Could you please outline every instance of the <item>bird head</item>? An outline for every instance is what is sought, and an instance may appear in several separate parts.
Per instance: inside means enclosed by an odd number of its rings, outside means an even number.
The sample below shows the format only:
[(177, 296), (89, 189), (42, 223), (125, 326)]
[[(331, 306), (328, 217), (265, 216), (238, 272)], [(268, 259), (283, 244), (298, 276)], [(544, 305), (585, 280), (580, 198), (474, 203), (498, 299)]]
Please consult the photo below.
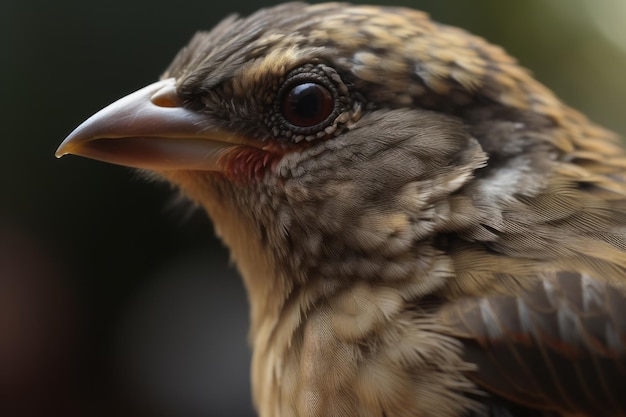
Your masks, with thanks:
[(181, 191), (207, 210), (219, 234), (229, 247), (250, 292), (254, 318), (279, 309), (298, 286), (316, 287), (307, 293), (311, 303), (355, 280), (408, 280), (415, 295), (425, 295), (442, 286), (454, 268), (442, 255), (441, 236), (451, 232), (463, 234), (468, 239), (490, 239), (501, 218), (502, 205), (514, 195), (531, 195), (543, 186), (550, 162), (577, 146), (573, 141), (583, 123), (513, 60), (503, 50), (461, 30), (432, 22), (424, 13), (400, 8), (330, 4), (311, 5), (291, 3), (259, 11), (247, 18), (229, 17), (211, 31), (196, 34), (158, 81), (110, 105), (80, 125), (60, 146), (56, 155), (74, 154), (146, 170), (178, 186)]

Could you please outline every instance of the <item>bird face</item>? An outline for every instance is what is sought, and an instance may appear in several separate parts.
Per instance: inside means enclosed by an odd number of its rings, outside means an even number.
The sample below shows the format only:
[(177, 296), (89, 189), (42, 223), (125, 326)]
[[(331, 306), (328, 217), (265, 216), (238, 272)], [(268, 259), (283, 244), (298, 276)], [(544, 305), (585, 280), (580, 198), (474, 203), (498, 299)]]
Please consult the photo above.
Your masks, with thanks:
[[(198, 33), (178, 55), (160, 80), (99, 111), (71, 133), (56, 152), (58, 156), (70, 153), (138, 168), (172, 183), (206, 210), (236, 261), (248, 291), (251, 306), (254, 394), (261, 416), (460, 416), (492, 400), (475, 386), (525, 407), (553, 411), (566, 415), (597, 415), (604, 393), (592, 391), (598, 401), (582, 404), (577, 386), (565, 388), (555, 378), (554, 359), (567, 376), (573, 361), (584, 358), (581, 367), (600, 366), (591, 373), (617, 381), (610, 360), (623, 360), (623, 320), (616, 306), (626, 299), (622, 290), (626, 277), (626, 157), (613, 136), (563, 104), (498, 47), (458, 29), (431, 22), (425, 14), (405, 9), (330, 3), (312, 6), (292, 3), (260, 11), (247, 18), (229, 17), (209, 33)], [(540, 363), (527, 368), (517, 355), (522, 349)], [(508, 415), (497, 402), (488, 415)], [(585, 309), (592, 309), (599, 322), (587, 321)], [(597, 307), (599, 299), (618, 300)], [(548, 388), (535, 381), (555, 381)], [(557, 397), (545, 397), (552, 388)]]
[[(464, 103), (461, 70), (455, 83), (445, 67), (431, 68), (430, 54), (437, 50), (427, 35), (435, 26), (420, 12), (329, 4), (314, 6), (289, 4), (242, 19), (227, 19), (210, 33), (198, 33), (176, 58), (159, 82), (133, 93), (92, 117), (67, 138), (56, 154), (73, 153), (105, 161), (149, 170), (175, 183), (210, 212), (218, 230), (238, 259), (253, 249), (239, 241), (242, 234), (288, 271), (289, 281), (304, 282), (310, 274), (340, 275), (346, 279), (413, 274), (419, 263), (409, 254), (417, 241), (430, 235), (439, 225), (431, 213), (433, 204), (459, 189), (485, 161), (487, 157), (460, 118), (451, 113)], [(450, 99), (450, 115), (434, 111), (446, 95)], [(393, 269), (378, 260), (382, 256), (402, 256)], [(230, 226), (221, 226), (222, 219), (231, 217)], [(232, 224), (246, 224), (245, 232)]]

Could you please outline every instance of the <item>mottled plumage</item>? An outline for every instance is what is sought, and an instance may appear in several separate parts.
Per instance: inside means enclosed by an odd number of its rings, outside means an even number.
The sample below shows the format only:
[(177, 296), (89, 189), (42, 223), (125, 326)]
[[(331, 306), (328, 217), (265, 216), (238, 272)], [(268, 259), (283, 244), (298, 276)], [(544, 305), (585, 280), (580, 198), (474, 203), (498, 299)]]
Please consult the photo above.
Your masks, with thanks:
[(260, 11), (247, 18), (229, 17), (210, 32), (199, 32), (156, 83), (112, 105), (80, 126), (59, 149), (58, 154), (72, 153), (145, 169), (173, 183), (208, 212), (242, 274), (250, 299), (253, 396), (261, 417), (532, 416), (626, 416), (626, 200), (626, 156), (615, 135), (597, 126), (561, 102), (501, 49), (461, 30), (433, 22), (423, 12), (389, 7), (291, 3)]

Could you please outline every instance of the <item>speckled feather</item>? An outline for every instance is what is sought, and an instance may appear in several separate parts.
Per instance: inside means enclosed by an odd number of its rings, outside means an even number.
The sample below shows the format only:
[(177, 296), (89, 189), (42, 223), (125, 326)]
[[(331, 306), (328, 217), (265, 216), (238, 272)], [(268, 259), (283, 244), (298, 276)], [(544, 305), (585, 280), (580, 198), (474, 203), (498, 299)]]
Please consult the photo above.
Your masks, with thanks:
[[(241, 271), (251, 303), (254, 398), (261, 417), (436, 416), (488, 415), (497, 416), (625, 416), (625, 317), (621, 313), (626, 281), (626, 156), (615, 135), (597, 126), (564, 104), (500, 48), (464, 31), (431, 21), (426, 14), (408, 9), (331, 3), (312, 6), (291, 2), (244, 18), (230, 17), (212, 31), (199, 33), (174, 61), (163, 77), (174, 77), (187, 107), (203, 112), (225, 128), (265, 143), (259, 154), (224, 161), (235, 167), (224, 174), (183, 171), (161, 173), (207, 210)], [(327, 131), (294, 133), (276, 115), (276, 94), (291, 72), (306, 65), (316, 68), (336, 87), (339, 109)], [(566, 364), (575, 357), (584, 362), (572, 384)], [(591, 301), (595, 315), (572, 307), (573, 297)], [(611, 382), (588, 388), (581, 397), (580, 380)]]

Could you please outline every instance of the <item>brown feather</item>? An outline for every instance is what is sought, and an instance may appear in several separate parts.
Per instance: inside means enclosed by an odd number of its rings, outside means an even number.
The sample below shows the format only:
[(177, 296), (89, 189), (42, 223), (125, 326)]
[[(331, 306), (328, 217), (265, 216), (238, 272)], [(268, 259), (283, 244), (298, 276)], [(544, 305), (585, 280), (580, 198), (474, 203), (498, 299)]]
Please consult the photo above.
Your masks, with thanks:
[[(597, 126), (561, 101), (500, 48), (460, 29), (433, 22), (423, 12), (390, 7), (290, 3), (258, 12), (246, 18), (229, 17), (212, 31), (198, 33), (171, 64), (162, 78), (173, 78), (170, 105), (181, 105), (203, 141), (220, 141), (222, 152), (211, 170), (162, 169), (157, 173), (206, 209), (241, 272), (250, 299), (253, 396), (261, 417), (299, 417), (626, 416), (626, 306), (626, 155), (616, 135)], [(283, 98), (298, 79), (323, 87), (332, 107), (323, 122), (298, 127), (286, 119)], [(99, 136), (93, 148), (103, 152), (108, 139)]]

